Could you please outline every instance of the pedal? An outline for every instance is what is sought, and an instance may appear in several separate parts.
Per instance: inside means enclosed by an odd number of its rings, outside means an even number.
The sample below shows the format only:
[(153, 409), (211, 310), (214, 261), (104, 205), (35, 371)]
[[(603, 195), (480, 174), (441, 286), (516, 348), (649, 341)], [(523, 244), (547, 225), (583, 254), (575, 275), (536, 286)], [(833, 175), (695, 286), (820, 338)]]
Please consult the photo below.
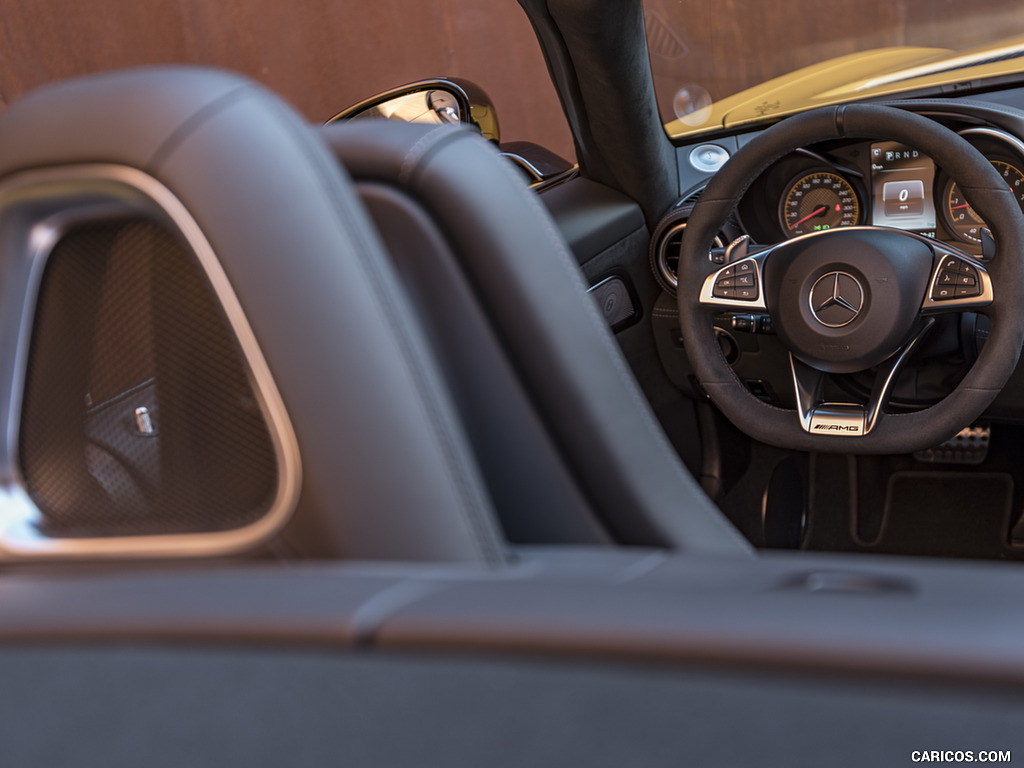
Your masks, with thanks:
[(935, 447), (915, 452), (913, 457), (920, 462), (925, 463), (960, 464), (980, 464), (986, 459), (989, 449), (991, 437), (991, 426), (971, 426), (962, 430), (953, 438)]

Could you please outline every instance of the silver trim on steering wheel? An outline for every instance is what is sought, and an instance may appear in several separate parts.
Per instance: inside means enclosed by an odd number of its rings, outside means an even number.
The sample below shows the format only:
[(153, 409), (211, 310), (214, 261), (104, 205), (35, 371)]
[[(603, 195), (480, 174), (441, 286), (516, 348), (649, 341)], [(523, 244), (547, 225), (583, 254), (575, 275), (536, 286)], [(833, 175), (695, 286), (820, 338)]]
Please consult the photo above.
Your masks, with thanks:
[(868, 404), (820, 402), (825, 374), (797, 359), (790, 353), (790, 362), (799, 419), (802, 429), (810, 434), (855, 437), (867, 435), (875, 428), (890, 398), (900, 370), (924, 337), (929, 333), (936, 322), (934, 318), (927, 318), (909, 341), (879, 369)]

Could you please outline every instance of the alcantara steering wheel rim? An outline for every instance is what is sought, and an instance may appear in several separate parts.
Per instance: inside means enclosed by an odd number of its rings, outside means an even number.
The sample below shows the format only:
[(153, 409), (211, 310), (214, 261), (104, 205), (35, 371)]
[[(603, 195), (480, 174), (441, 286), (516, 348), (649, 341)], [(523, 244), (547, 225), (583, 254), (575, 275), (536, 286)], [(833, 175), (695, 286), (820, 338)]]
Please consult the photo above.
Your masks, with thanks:
[[(1016, 366), (1024, 338), (1024, 218), (1011, 191), (988, 161), (964, 139), (930, 119), (900, 109), (870, 105), (844, 105), (814, 110), (780, 122), (744, 146), (711, 180), (689, 218), (680, 256), (678, 302), (684, 344), (701, 386), (720, 409), (737, 427), (761, 442), (799, 450), (853, 453), (905, 453), (940, 443), (974, 421), (998, 394)], [(974, 309), (990, 317), (991, 334), (973, 367), (949, 396), (933, 406), (912, 413), (876, 415), (871, 430), (850, 436), (832, 431), (810, 432), (803, 414), (764, 403), (749, 393), (727, 363), (713, 335), (712, 317), (723, 308), (708, 301), (705, 281), (722, 268), (706, 258), (715, 234), (720, 230), (751, 183), (775, 161), (799, 147), (840, 138), (895, 140), (927, 154), (954, 179), (973, 208), (990, 225), (996, 244), (995, 257), (982, 268), (989, 294)], [(779, 283), (796, 279), (758, 271), (760, 305), (769, 309), (782, 290)], [(807, 257), (802, 251), (798, 257), (811, 262), (814, 270), (844, 271), (843, 255), (829, 262), (826, 256)], [(911, 238), (916, 236), (882, 228), (860, 227), (882, 233), (883, 252), (890, 237)], [(892, 354), (903, 355), (915, 339), (909, 332)], [(851, 254), (863, 249), (849, 233), (842, 247)], [(885, 301), (872, 302), (870, 278), (864, 288), (866, 306), (882, 307)], [(814, 334), (797, 352), (806, 356), (814, 352)], [(935, 253), (928, 279), (938, 275), (941, 253)], [(908, 246), (910, 261), (923, 262), (917, 245)], [(884, 263), (900, 267), (905, 257), (897, 254)], [(799, 397), (801, 384), (796, 363), (793, 376)], [(953, 247), (942, 252), (961, 253)]]

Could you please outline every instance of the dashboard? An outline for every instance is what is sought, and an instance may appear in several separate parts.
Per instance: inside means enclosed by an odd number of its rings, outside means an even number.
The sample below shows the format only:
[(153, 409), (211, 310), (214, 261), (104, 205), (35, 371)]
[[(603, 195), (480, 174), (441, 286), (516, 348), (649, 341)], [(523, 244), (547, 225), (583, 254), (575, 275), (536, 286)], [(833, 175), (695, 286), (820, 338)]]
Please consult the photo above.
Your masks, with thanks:
[[(867, 225), (891, 227), (952, 243), (969, 253), (982, 255), (985, 223), (962, 197), (956, 182), (927, 156), (914, 147), (889, 141), (857, 142), (803, 148), (775, 163), (755, 181), (739, 205), (737, 213), (738, 226), (758, 242), (769, 243), (819, 231), (846, 226)], [(970, 127), (957, 131), (989, 160), (1016, 195), (1018, 204), (1024, 211), (1024, 142), (1009, 132), (991, 127)]]

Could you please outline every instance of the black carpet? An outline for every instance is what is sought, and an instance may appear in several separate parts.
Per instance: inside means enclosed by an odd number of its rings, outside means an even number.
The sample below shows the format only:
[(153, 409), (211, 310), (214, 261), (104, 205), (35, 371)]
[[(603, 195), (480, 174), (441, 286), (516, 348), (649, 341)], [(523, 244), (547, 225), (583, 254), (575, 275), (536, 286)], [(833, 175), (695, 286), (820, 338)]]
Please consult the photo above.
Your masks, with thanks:
[(879, 552), (937, 556), (988, 557), (1006, 549), (1013, 501), (1013, 481), (1010, 475), (1001, 473), (925, 472), (904, 471), (894, 473), (888, 482), (884, 516), (879, 538), (869, 549)]

